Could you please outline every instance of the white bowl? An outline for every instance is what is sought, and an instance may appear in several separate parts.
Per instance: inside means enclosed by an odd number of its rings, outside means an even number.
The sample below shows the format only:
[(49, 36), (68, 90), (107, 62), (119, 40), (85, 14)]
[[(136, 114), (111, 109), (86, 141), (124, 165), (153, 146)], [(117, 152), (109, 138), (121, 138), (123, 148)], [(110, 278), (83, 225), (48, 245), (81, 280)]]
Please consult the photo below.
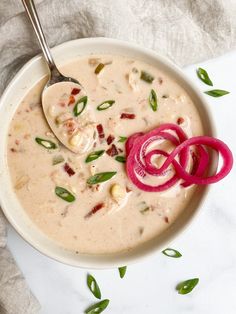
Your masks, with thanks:
[[(21, 101), (31, 88), (47, 74), (48, 70), (42, 56), (36, 56), (27, 63), (18, 73), (11, 82), (5, 91), (0, 101), (0, 198), (0, 204), (5, 215), (11, 224), (22, 237), (35, 248), (46, 255), (59, 261), (67, 264), (81, 267), (108, 268), (122, 266), (138, 260), (158, 250), (161, 250), (189, 224), (201, 206), (204, 198), (208, 190), (208, 187), (199, 187), (199, 193), (195, 193), (190, 205), (177, 220), (160, 236), (139, 246), (131, 251), (109, 255), (98, 255), (76, 254), (73, 252), (65, 250), (45, 236), (31, 221), (25, 212), (18, 200), (11, 184), (7, 161), (7, 135), (10, 122), (17, 108)], [(106, 38), (87, 38), (67, 42), (52, 49), (56, 62), (59, 66), (78, 56), (83, 55), (108, 53), (127, 56), (138, 59), (157, 67), (173, 77), (188, 93), (191, 98), (197, 106), (203, 122), (205, 134), (214, 135), (214, 130), (212, 118), (205, 101), (199, 92), (182, 72), (181, 70), (170, 62), (153, 51), (145, 49), (130, 43)], [(215, 170), (218, 162), (217, 158), (214, 157), (211, 172)]]

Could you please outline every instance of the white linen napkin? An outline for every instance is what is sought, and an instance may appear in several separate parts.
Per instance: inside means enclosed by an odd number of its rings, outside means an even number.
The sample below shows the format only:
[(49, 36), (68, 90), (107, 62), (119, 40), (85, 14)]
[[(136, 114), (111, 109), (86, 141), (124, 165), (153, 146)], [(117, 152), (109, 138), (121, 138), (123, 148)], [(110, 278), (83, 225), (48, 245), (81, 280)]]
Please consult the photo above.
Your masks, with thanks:
[[(50, 46), (54, 46), (62, 42), (76, 38), (101, 36), (121, 39), (137, 43), (144, 47), (148, 47), (168, 57), (180, 66), (198, 62), (221, 54), (236, 47), (236, 0), (230, 0), (107, 0), (36, 0), (37, 9)], [(0, 96), (6, 85), (23, 64), (40, 51), (37, 41), (25, 14), (20, 0), (0, 0)], [(23, 277), (6, 247), (6, 236), (5, 221), (0, 212), (0, 314), (34, 314), (39, 312), (39, 304), (29, 290)]]

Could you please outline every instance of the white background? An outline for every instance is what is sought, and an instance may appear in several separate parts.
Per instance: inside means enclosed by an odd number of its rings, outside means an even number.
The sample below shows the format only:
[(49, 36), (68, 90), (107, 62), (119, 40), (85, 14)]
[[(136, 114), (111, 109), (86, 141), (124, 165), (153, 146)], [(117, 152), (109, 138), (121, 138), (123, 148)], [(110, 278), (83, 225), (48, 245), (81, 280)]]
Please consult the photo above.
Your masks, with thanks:
[[(126, 277), (120, 280), (117, 269), (99, 271), (79, 269), (64, 265), (45, 257), (30, 246), (9, 226), (8, 244), (16, 260), (24, 274), (30, 287), (42, 305), (42, 314), (82, 314), (87, 307), (96, 300), (86, 287), (86, 275), (89, 271), (94, 275), (98, 282), (102, 292), (102, 297), (110, 299), (110, 305), (104, 313), (111, 314), (186, 314), (236, 314), (236, 308), (236, 171), (235, 166), (230, 175), (221, 182), (213, 186), (208, 197), (199, 214), (186, 232), (177, 238), (170, 246), (180, 251), (184, 255), (180, 259), (169, 258), (158, 252), (141, 263), (128, 267)], [(234, 154), (236, 150), (236, 51), (222, 57), (200, 64), (188, 67), (184, 70), (191, 81), (195, 81), (202, 91), (207, 90), (208, 86), (203, 84), (197, 77), (195, 71), (197, 67), (201, 66), (207, 70), (214, 83), (214, 87), (230, 91), (229, 95), (218, 98), (206, 96), (217, 126), (218, 138), (228, 143)], [(180, 281), (198, 276), (200, 281), (197, 287), (189, 295), (179, 295), (175, 290), (176, 284)]]

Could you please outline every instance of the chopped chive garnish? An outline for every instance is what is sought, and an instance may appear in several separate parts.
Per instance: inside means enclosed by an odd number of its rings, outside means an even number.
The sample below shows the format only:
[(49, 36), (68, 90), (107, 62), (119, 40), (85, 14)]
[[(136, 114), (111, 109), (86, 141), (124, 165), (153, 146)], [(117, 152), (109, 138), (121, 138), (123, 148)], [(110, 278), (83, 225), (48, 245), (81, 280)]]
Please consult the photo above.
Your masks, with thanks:
[(126, 162), (126, 158), (123, 156), (117, 156), (116, 155), (115, 160), (119, 162), (124, 163)]
[(59, 197), (65, 201), (70, 202), (71, 204), (71, 202), (75, 201), (75, 196), (67, 190), (65, 188), (57, 186), (55, 189), (55, 194)]
[(76, 103), (74, 107), (73, 112), (75, 116), (79, 116), (84, 110), (87, 104), (88, 98), (87, 96), (83, 96), (83, 97), (79, 99)]
[(127, 268), (127, 266), (122, 266), (124, 267), (120, 267), (118, 268), (119, 272), (120, 278), (123, 278), (125, 276)]
[(86, 159), (85, 162), (88, 163), (99, 158), (101, 156), (102, 156), (105, 151), (106, 150), (98, 150), (100, 151), (95, 151), (89, 154)]
[(144, 71), (141, 71), (140, 79), (150, 84), (151, 84), (154, 79), (154, 77), (150, 74)]
[(92, 176), (87, 180), (87, 184), (91, 185), (101, 183), (107, 181), (113, 177), (118, 172), (101, 172), (103, 173), (98, 173), (93, 176)]
[(167, 248), (161, 252), (163, 253), (163, 254), (169, 257), (178, 258), (182, 256), (182, 254), (176, 250), (175, 249)]
[(197, 74), (200, 80), (204, 82), (206, 84), (210, 86), (213, 86), (213, 84), (211, 80), (208, 75), (207, 71), (202, 68), (198, 68), (197, 70)]
[(121, 136), (119, 136), (119, 138), (118, 142), (123, 143), (127, 140), (127, 137)]
[(37, 137), (36, 136), (35, 140), (37, 143), (47, 149), (56, 149), (57, 147), (57, 145), (53, 142), (49, 140), (44, 139)]
[(177, 290), (179, 294), (187, 294), (191, 292), (198, 283), (199, 282), (199, 278), (194, 278), (192, 279), (191, 279), (184, 281), (180, 283), (176, 286), (176, 290)]
[(109, 100), (102, 102), (98, 107), (97, 105), (97, 110), (100, 111), (105, 110), (111, 107), (115, 102), (114, 100)]
[(230, 92), (224, 90), (217, 89), (213, 90), (205, 91), (204, 93), (213, 97), (220, 97), (230, 93)]
[(56, 155), (58, 156), (54, 156), (52, 162), (53, 165), (56, 165), (63, 162), (65, 160), (63, 156), (61, 155)]
[(101, 292), (99, 287), (95, 279), (92, 275), (88, 274), (87, 277), (87, 285), (89, 289), (96, 298), (101, 299)]
[(94, 304), (85, 310), (85, 314), (98, 314), (103, 312), (107, 307), (109, 303), (109, 300), (107, 299), (105, 299), (101, 301), (95, 304)]
[(157, 106), (158, 108), (157, 101), (157, 97), (156, 93), (154, 89), (151, 89), (151, 91), (149, 97), (149, 104), (152, 109), (154, 112), (157, 111)]
[(94, 72), (95, 74), (99, 74), (104, 67), (105, 65), (103, 63), (99, 63), (96, 68)]

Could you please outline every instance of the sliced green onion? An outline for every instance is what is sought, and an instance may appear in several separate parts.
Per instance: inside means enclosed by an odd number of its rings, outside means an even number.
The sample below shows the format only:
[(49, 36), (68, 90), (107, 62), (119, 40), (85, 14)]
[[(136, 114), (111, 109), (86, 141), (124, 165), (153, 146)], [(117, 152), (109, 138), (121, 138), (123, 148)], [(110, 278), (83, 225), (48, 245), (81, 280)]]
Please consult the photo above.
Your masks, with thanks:
[(97, 110), (100, 111), (105, 110), (111, 107), (115, 102), (114, 100), (109, 100), (102, 102), (98, 107), (97, 105)]
[(104, 67), (105, 65), (103, 63), (99, 63), (96, 68), (94, 72), (95, 74), (99, 74)]
[(116, 155), (115, 160), (119, 162), (124, 163), (126, 162), (126, 158), (123, 156), (117, 156)]
[(55, 189), (55, 194), (59, 197), (65, 201), (69, 202), (70, 203), (74, 201), (75, 201), (75, 196), (67, 190), (65, 188), (57, 186)]
[(92, 275), (88, 274), (87, 277), (87, 285), (89, 289), (96, 298), (101, 299), (101, 292), (99, 287), (95, 279)]
[(191, 292), (198, 283), (199, 282), (199, 278), (192, 278), (194, 279), (190, 279), (182, 282), (177, 285), (176, 290), (177, 290), (179, 294), (187, 294)]
[(52, 162), (53, 165), (56, 165), (63, 162), (65, 160), (63, 156), (61, 155), (56, 155), (58, 156), (54, 156)]
[(208, 75), (207, 71), (202, 68), (198, 68), (197, 70), (197, 74), (200, 80), (204, 82), (206, 84), (210, 86), (213, 86), (213, 84), (211, 80)]
[(152, 109), (154, 112), (157, 111), (157, 106), (158, 108), (157, 101), (157, 97), (156, 93), (154, 89), (151, 89), (151, 91), (149, 97), (149, 104)]
[(123, 143), (127, 140), (127, 137), (121, 136), (119, 136), (119, 138), (118, 142)]
[(91, 185), (101, 183), (107, 181), (113, 177), (118, 172), (101, 172), (103, 173), (98, 173), (93, 176), (92, 176), (87, 180), (87, 184)]
[(139, 210), (139, 212), (144, 215), (145, 214), (150, 210), (150, 208), (145, 201), (140, 202), (138, 205), (137, 203)]
[(98, 150), (100, 151), (95, 151), (89, 154), (86, 159), (85, 162), (88, 163), (92, 161), (97, 159), (102, 156), (105, 151), (106, 150)]
[(168, 248), (167, 248), (161, 252), (163, 253), (163, 254), (169, 257), (178, 258), (182, 256), (182, 254), (178, 251), (174, 249)]
[(146, 213), (150, 210), (150, 207), (145, 207), (144, 209), (140, 210), (140, 213), (144, 215)]
[(140, 79), (150, 84), (151, 84), (154, 79), (154, 77), (150, 74), (144, 71), (141, 71)]
[(76, 103), (74, 107), (73, 112), (75, 116), (79, 116), (84, 110), (87, 104), (88, 98), (87, 96), (83, 96), (83, 97), (79, 99)]
[(95, 304), (94, 304), (85, 310), (85, 314), (98, 314), (103, 312), (107, 307), (109, 303), (109, 300), (107, 299), (105, 299), (101, 301)]
[(230, 93), (230, 92), (224, 90), (217, 89), (213, 90), (205, 91), (204, 93), (213, 97), (220, 97)]
[(118, 268), (119, 272), (120, 278), (123, 278), (125, 276), (127, 268), (127, 266), (122, 266), (124, 267), (120, 267)]
[(49, 140), (44, 139), (37, 137), (36, 136), (35, 140), (37, 143), (47, 149), (56, 149), (57, 147), (57, 145), (53, 142)]

